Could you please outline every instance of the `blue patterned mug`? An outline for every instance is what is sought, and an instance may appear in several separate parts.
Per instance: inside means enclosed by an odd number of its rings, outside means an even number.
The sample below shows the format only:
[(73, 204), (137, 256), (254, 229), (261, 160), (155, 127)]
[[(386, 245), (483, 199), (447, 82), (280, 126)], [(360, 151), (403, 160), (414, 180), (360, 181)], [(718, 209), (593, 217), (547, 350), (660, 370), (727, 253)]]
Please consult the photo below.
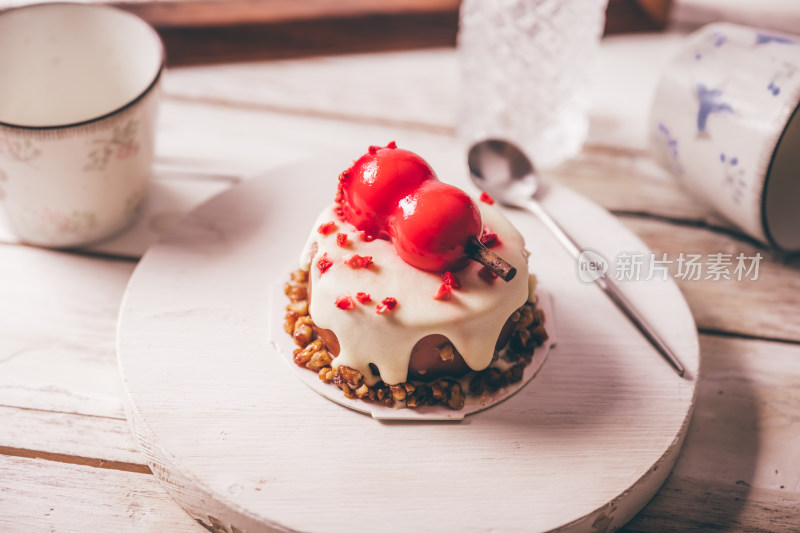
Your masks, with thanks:
[(47, 247), (72, 247), (98, 240), (124, 228), (132, 220), (144, 198), (152, 170), (159, 81), (164, 67), (163, 45), (153, 28), (136, 16), (118, 9), (99, 5), (52, 3), (31, 5), (0, 12), (0, 72), (4, 78), (0, 88), (0, 209), (12, 231), (24, 242)]
[(800, 37), (724, 23), (715, 23), (706, 26), (689, 36), (687, 43), (664, 71), (655, 93), (650, 122), (651, 144), (657, 157), (688, 190), (705, 201), (749, 235), (772, 246), (789, 251), (800, 251), (800, 142)]

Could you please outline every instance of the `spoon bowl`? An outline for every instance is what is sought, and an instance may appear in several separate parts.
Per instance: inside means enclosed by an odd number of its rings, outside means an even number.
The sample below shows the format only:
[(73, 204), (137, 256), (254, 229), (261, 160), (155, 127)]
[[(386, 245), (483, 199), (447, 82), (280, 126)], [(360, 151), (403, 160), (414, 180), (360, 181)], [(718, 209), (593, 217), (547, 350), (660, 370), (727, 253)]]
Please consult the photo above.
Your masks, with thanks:
[(468, 152), (468, 165), (472, 180), (480, 189), (486, 191), (503, 204), (520, 206), (520, 201), (533, 199), (541, 187), (532, 162), (520, 148), (508, 141), (497, 139), (487, 139), (474, 144)]

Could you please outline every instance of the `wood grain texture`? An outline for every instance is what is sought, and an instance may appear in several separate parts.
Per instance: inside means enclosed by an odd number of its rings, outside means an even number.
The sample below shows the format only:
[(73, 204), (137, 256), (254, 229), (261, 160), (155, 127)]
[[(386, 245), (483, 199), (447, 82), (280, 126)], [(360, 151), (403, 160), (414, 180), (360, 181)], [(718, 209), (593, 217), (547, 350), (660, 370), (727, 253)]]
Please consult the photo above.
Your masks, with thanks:
[(402, 15), (411, 13), (456, 12), (460, 0), (338, 0), (334, 2), (323, 0), (307, 0), (300, 2), (289, 0), (135, 0), (122, 0), (114, 4), (138, 14), (158, 26), (211, 26), (260, 23), (376, 15)]
[[(89, 0), (89, 3), (101, 3), (114, 5), (135, 13), (159, 27), (216, 26), (330, 18), (336, 18), (383, 14), (400, 15), (404, 14), (448, 11), (455, 12), (460, 0), (339, 0), (332, 2), (325, 0), (305, 0), (301, 2), (289, 0), (119, 0), (115, 1)], [(0, 0), (0, 9), (36, 3), (34, 0)]]
[(117, 373), (114, 367), (115, 354), (114, 335), (119, 304), (127, 280), (135, 266), (129, 262), (112, 260), (20, 246), (0, 245), (0, 289), (4, 303), (0, 308), (0, 405), (121, 418)]
[[(714, 231), (688, 226), (675, 233), (673, 225), (662, 221), (623, 216), (624, 223), (638, 234), (657, 254), (666, 253), (668, 258), (676, 260), (681, 253), (699, 253), (705, 257), (709, 254), (722, 253), (735, 255), (742, 253), (749, 257), (762, 253), (758, 280), (717, 280), (709, 279), (680, 281), (680, 286), (691, 307), (700, 329), (756, 337), (760, 337), (796, 343), (800, 342), (800, 317), (796, 311), (800, 306), (800, 276), (797, 259), (784, 259), (751, 244)], [(669, 265), (673, 275), (677, 273), (677, 263)]]
[[(211, 75), (207, 68), (189, 67), (172, 69), (164, 82), (164, 93), (167, 97), (186, 101), (225, 104), (242, 108), (335, 119), (347, 122), (381, 124), (385, 126), (428, 131), (450, 135), (454, 133), (456, 95), (458, 88), (458, 73), (454, 53), (451, 49), (430, 49), (422, 51), (395, 52), (234, 64), (221, 65), (219, 74)], [(436, 84), (429, 83), (434, 72), (437, 80)]]
[(5, 533), (25, 533), (33, 531), (113, 531), (122, 533), (167, 531), (179, 533), (199, 533), (205, 531), (173, 503), (155, 478), (151, 475), (93, 468), (89, 466), (62, 464), (46, 460), (0, 456), (0, 529)]
[(795, 531), (800, 523), (800, 437), (797, 431), (798, 417), (796, 406), (800, 404), (800, 347), (770, 342), (743, 340), (701, 335), (702, 365), (696, 408), (683, 451), (670, 478), (649, 505), (623, 531), (745, 531), (764, 532)]
[(0, 418), (3, 422), (3, 430), (0, 434), (0, 450), (4, 454), (31, 457), (46, 457), (63, 462), (67, 462), (132, 471), (147, 472), (144, 459), (131, 437), (130, 429), (125, 419), (94, 416), (12, 407), (0, 407)]
[[(397, 50), (410, 50), (435, 47), (453, 47), (456, 41), (457, 13), (453, 11), (439, 12), (365, 15), (345, 18), (330, 18), (307, 20), (293, 20), (268, 24), (254, 24), (250, 21), (244, 21), (236, 25), (220, 26), (221, 22), (214, 23), (209, 27), (159, 27), (159, 33), (165, 45), (169, 65), (174, 66), (282, 59)], [(295, 2), (296, 6), (305, 2)]]
[[(421, 51), (411, 51), (339, 55), (221, 65), (220, 75), (212, 68), (197, 66), (172, 69), (165, 78), (165, 94), (172, 98), (297, 114), (334, 118), (342, 124), (348, 122), (379, 124), (397, 128), (428, 131), (453, 137), (457, 121), (460, 85), (458, 55), (453, 48), (434, 48)], [(648, 145), (647, 124), (651, 96), (661, 71), (683, 43), (683, 35), (671, 33), (663, 35), (645, 34), (627, 37), (610, 37), (602, 40), (598, 60), (598, 76), (593, 87), (590, 112), (591, 123), (588, 142), (592, 145), (646, 149)]]

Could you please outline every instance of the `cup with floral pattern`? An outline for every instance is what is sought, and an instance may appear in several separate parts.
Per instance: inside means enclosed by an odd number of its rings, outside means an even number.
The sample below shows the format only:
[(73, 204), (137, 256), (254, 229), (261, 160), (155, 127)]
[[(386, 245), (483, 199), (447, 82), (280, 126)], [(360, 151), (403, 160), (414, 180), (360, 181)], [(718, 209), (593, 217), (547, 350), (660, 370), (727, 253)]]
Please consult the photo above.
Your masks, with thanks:
[(132, 221), (145, 197), (153, 166), (159, 83), (164, 66), (164, 48), (155, 30), (136, 15), (108, 6), (65, 3), (34, 4), (0, 12), (0, 71), (4, 80), (0, 87), (0, 206), (13, 232), (24, 242), (45, 247), (74, 247), (97, 241), (123, 229)]
[(780, 249), (794, 252), (800, 249), (800, 175), (800, 37), (725, 23), (713, 23), (702, 28), (690, 36), (681, 50), (664, 71), (655, 93), (650, 120), (651, 145), (657, 157), (688, 190), (707, 203), (753, 238)]

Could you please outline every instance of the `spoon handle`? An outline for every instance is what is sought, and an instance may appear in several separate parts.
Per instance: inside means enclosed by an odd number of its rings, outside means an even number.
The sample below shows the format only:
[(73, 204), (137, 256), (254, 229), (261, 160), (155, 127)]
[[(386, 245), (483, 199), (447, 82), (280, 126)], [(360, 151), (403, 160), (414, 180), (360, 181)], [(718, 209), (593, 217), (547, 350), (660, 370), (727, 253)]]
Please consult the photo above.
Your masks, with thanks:
[[(685, 368), (677, 356), (645, 318), (636, 308), (613, 281), (606, 277), (601, 277), (594, 281), (650, 342), (680, 376), (684, 376)], [(525, 204), (556, 237), (562, 246), (570, 252), (576, 260), (581, 252), (579, 246), (547, 212), (536, 200), (531, 200)]]

